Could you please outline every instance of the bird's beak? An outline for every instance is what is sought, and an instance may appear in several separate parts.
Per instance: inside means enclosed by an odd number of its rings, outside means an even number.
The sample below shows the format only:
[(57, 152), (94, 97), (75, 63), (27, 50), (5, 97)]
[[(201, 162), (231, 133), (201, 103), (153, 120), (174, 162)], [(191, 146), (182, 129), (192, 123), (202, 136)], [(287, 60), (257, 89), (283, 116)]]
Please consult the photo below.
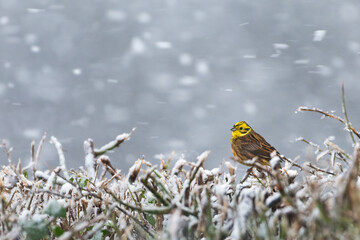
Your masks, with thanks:
[(229, 130), (234, 131), (237, 129), (234, 127), (233, 127)]

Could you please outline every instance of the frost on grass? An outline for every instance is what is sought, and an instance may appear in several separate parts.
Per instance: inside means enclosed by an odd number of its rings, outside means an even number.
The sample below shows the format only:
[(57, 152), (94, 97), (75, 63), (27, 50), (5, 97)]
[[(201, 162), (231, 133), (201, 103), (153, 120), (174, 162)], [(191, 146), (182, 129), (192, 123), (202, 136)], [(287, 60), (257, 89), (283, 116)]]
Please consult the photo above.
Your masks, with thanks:
[[(84, 142), (85, 158), (85, 167), (78, 170), (67, 171), (60, 142), (54, 137), (50, 138), (59, 156), (59, 167), (51, 170), (39, 171), (33, 163), (22, 169), (21, 163), (14, 165), (9, 159), (9, 164), (0, 170), (0, 236), (4, 239), (144, 239), (346, 239), (352, 239), (360, 234), (358, 223), (360, 219), (360, 147), (357, 143), (352, 154), (347, 154), (331, 139), (327, 139), (324, 143), (325, 148), (301, 138), (301, 140), (313, 147), (317, 156), (301, 166), (302, 172), (292, 164), (299, 161), (287, 162), (279, 168), (280, 158), (275, 156), (267, 167), (259, 164), (253, 160), (248, 161), (253, 167), (245, 181), (238, 182), (245, 176), (236, 176), (237, 162), (226, 161), (217, 168), (207, 170), (204, 166), (211, 151), (205, 151), (195, 159), (188, 159), (182, 154), (177, 160), (172, 156), (166, 161), (162, 155), (155, 164), (144, 158), (134, 159), (134, 165), (127, 171), (114, 168), (105, 152), (113, 150), (129, 138), (131, 133), (120, 135), (100, 148), (96, 148), (93, 140), (89, 139)], [(6, 150), (7, 158), (11, 158), (11, 152)]]

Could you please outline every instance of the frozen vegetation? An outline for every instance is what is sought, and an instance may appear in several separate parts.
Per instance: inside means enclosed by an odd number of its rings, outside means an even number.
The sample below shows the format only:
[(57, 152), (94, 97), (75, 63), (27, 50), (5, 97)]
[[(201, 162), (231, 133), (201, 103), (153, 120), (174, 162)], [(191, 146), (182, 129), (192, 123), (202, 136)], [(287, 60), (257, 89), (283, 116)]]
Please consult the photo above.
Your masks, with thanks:
[(67, 169), (61, 144), (54, 136), (49, 140), (55, 145), (59, 158), (59, 166), (55, 169), (43, 171), (37, 170), (38, 163), (47, 159), (41, 159), (42, 146), (45, 142), (46, 136), (41, 139), (37, 147), (32, 143), (31, 148), (31, 162), (25, 168), (20, 161), (16, 164), (11, 160), (11, 149), (3, 145), (9, 163), (0, 170), (0, 234), (2, 239), (166, 239), (353, 239), (359, 236), (360, 203), (360, 155), (359, 134), (347, 119), (345, 101), (343, 101), (344, 119), (330, 113), (314, 108), (299, 107), (299, 111), (313, 111), (343, 123), (354, 141), (354, 153), (347, 153), (341, 149), (329, 138), (324, 141), (324, 147), (299, 138), (314, 148), (315, 155), (307, 159), (301, 166), (296, 167), (290, 162), (286, 162), (282, 168), (275, 167), (279, 161), (277, 157), (271, 160), (270, 167), (259, 165), (253, 161), (252, 173), (244, 176), (236, 176), (237, 163), (231, 160), (220, 163), (218, 168), (204, 169), (204, 163), (211, 152), (207, 150), (194, 159), (167, 157), (161, 157), (157, 165), (152, 164), (141, 156), (126, 173), (113, 167), (111, 160), (106, 153), (120, 145), (131, 137), (132, 132), (119, 135), (112, 141), (100, 148), (95, 148), (93, 140), (89, 139), (84, 142), (85, 156), (85, 167), (77, 170)]
[[(183, 153), (189, 159), (193, 159), (205, 149), (212, 149), (205, 165), (215, 169), (221, 160), (231, 155), (228, 139), (230, 134), (229, 128), (236, 122), (245, 120), (283, 154), (291, 158), (304, 153), (301, 143), (290, 143), (299, 135), (319, 143), (330, 134), (335, 135), (347, 152), (351, 151), (348, 139), (332, 124), (315, 121), (316, 115), (309, 114), (295, 115), (291, 113), (300, 105), (316, 106), (341, 112), (341, 108), (337, 108), (337, 87), (342, 80), (347, 81), (349, 106), (353, 115), (360, 115), (356, 96), (360, 89), (359, 79), (360, 59), (360, 31), (358, 31), (360, 19), (359, 0), (323, 1), (306, 0), (300, 1), (255, 1), (251, 0), (233, 1), (206, 0), (90, 0), (84, 1), (20, 0), (0, 0), (0, 137), (14, 147), (12, 158), (28, 160), (28, 143), (33, 139), (40, 139), (43, 132), (56, 137), (66, 151), (68, 167), (73, 168), (83, 165), (82, 141), (91, 137), (101, 146), (124, 129), (137, 128), (133, 138), (121, 152), (121, 164), (111, 155), (115, 168), (129, 169), (139, 154), (145, 155), (148, 162), (154, 161), (154, 155), (161, 153), (168, 155), (174, 150), (179, 155)], [(52, 145), (45, 144), (39, 169), (53, 168), (57, 166), (57, 154)], [(353, 125), (360, 125), (360, 119), (353, 118)], [(6, 159), (0, 158), (0, 164), (6, 164)]]

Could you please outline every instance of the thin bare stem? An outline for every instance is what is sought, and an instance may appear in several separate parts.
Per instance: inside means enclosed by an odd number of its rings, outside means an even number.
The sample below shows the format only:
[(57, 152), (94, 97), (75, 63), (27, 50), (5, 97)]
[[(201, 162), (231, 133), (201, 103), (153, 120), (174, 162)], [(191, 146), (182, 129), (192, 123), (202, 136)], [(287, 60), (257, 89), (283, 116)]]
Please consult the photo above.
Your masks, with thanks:
[(13, 149), (13, 148), (10, 147), (9, 149), (7, 146), (7, 144), (5, 140), (2, 140), (2, 142), (1, 146), (4, 150), (5, 154), (6, 154), (9, 165), (10, 166), (12, 165), (11, 154), (11, 153)]
[(345, 119), (346, 123), (345, 121), (346, 128), (349, 132), (351, 137), (354, 144), (356, 143), (353, 133), (350, 128), (351, 127), (351, 123), (349, 121), (346, 108), (345, 95), (344, 84), (344, 80), (342, 83), (342, 109)]
[(319, 168), (315, 166), (310, 163), (308, 164), (307, 165), (307, 166), (315, 170), (316, 171), (322, 172), (328, 174), (335, 176), (336, 174), (332, 172), (327, 171)]
[[(344, 124), (346, 124), (344, 120), (344, 119), (341, 118), (335, 115), (331, 114), (319, 109), (315, 108), (300, 107), (299, 106), (298, 111), (303, 111), (316, 112), (322, 114), (327, 117), (329, 117), (335, 119)], [(360, 133), (358, 132), (350, 125), (349, 127), (349, 131), (350, 129), (360, 140)]]
[(297, 167), (301, 170), (303, 171), (303, 167), (302, 166), (287, 158), (283, 156), (278, 156), (282, 159), (283, 159), (288, 162), (292, 165)]
[(31, 158), (32, 168), (33, 176), (33, 180), (36, 180), (35, 171), (36, 173), (35, 160), (35, 141), (32, 141), (31, 144)]
[(40, 154), (42, 150), (43, 145), (46, 139), (46, 132), (45, 132), (42, 137), (39, 143), (38, 147), (36, 151), (35, 158), (35, 168), (37, 168), (37, 164), (38, 164), (40, 158)]
[(144, 230), (149, 234), (151, 238), (154, 238), (154, 234), (150, 232), (150, 230), (146, 227), (145, 227), (143, 223), (142, 223), (136, 218), (131, 214), (129, 213), (124, 209), (118, 206), (116, 208), (122, 212), (126, 215), (130, 217), (135, 222)]
[(162, 197), (164, 196), (161, 196), (159, 192), (151, 186), (150, 185), (147, 180), (147, 177), (146, 179), (142, 178), (141, 180), (140, 178), (141, 183), (158, 199), (163, 205), (167, 206), (171, 205), (170, 204), (167, 200)]

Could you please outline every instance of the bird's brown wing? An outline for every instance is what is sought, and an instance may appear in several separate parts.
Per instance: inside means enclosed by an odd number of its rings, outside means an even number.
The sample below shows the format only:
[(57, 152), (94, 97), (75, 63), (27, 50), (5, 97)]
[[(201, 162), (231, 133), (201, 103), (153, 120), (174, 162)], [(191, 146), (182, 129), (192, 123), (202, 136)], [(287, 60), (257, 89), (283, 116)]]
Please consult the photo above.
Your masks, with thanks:
[(243, 152), (247, 152), (248, 153), (245, 155), (250, 155), (257, 156), (264, 159), (269, 161), (272, 157), (270, 156), (273, 151), (277, 152), (275, 148), (268, 143), (264, 138), (255, 132), (252, 132), (246, 136), (246, 141), (241, 141), (241, 148)]

